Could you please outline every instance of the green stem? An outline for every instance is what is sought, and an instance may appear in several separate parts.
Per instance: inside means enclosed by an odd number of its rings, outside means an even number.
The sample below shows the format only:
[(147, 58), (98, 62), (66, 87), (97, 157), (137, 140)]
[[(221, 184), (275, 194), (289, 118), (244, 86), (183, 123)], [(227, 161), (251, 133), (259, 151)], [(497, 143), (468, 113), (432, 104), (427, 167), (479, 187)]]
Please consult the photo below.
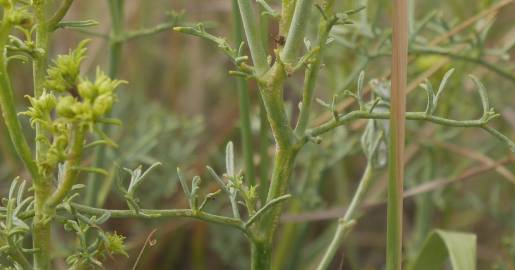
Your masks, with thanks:
[(337, 251), (343, 242), (346, 236), (352, 227), (352, 222), (356, 215), (357, 211), (363, 200), (372, 182), (373, 178), (373, 169), (371, 163), (368, 163), (359, 185), (353, 197), (349, 207), (346, 213), (343, 218), (338, 221), (338, 225), (334, 236), (321, 261), (316, 270), (321, 270), (328, 269)]
[(122, 41), (121, 37), (123, 36), (124, 11), (124, 0), (109, 0), (109, 9), (111, 18), (112, 28), (111, 36), (110, 41), (110, 46), (109, 75), (112, 79), (118, 75), (118, 69), (120, 64), (122, 52)]
[[(276, 151), (272, 177), (267, 199), (267, 203), (281, 196), (286, 193), (287, 185), (292, 173), (296, 156), (298, 151), (295, 149), (280, 149)], [(268, 241), (271, 243), (276, 229), (281, 211), (281, 206), (276, 206), (263, 216), (260, 228), (264, 231)]]
[(59, 8), (54, 15), (50, 18), (48, 22), (49, 28), (51, 31), (55, 30), (68, 11), (74, 1), (75, 0), (63, 0)]
[[(313, 102), (316, 84), (321, 66), (322, 56), (326, 46), (329, 33), (333, 25), (324, 18), (322, 17), (319, 24), (319, 33), (317, 42), (319, 50), (312, 64), (306, 69), (303, 93), (302, 103), (299, 116), (295, 130), (295, 134), (298, 136), (302, 136), (305, 132), (309, 123), (311, 105)], [(327, 14), (332, 13), (332, 9), (334, 1), (327, 1), (324, 12)]]
[(289, 29), (284, 48), (281, 53), (282, 60), (286, 63), (293, 63), (295, 59), (297, 53), (299, 49), (303, 43), (303, 39), (305, 36), (306, 27), (311, 13), (311, 9), (313, 4), (313, 0), (297, 0), (291, 24)]
[[(24, 163), (32, 177), (35, 181), (39, 179), (39, 175), (37, 166), (33, 159), (31, 150), (24, 134), (22, 130), (21, 125), (17, 117), (13, 92), (7, 69), (7, 62), (4, 53), (0, 53), (0, 104), (4, 121), (11, 140), (15, 150)], [(4, 19), (1, 24), (0, 29), (0, 50), (4, 52), (12, 25)]]
[(285, 74), (279, 65), (274, 65), (271, 72), (266, 75), (264, 81), (267, 83), (260, 85), (260, 91), (263, 101), (264, 106), (267, 112), (268, 121), (277, 146), (279, 149), (289, 149), (295, 139), (294, 134), (289, 122), (284, 105), (283, 96), (283, 82)]
[(272, 248), (269, 244), (257, 241), (251, 241), (251, 270), (265, 270), (270, 269), (271, 261), (271, 252)]
[[(476, 128), (480, 128), (486, 131), (507, 145), (513, 152), (515, 149), (515, 144), (512, 140), (495, 129), (486, 125), (489, 123), (482, 120), (454, 120), (431, 115), (426, 115), (425, 112), (406, 112), (406, 120), (426, 121), (445, 126), (453, 127)], [(371, 113), (364, 111), (358, 111), (360, 110), (338, 116), (337, 120), (333, 119), (315, 128), (306, 131), (306, 134), (303, 140), (298, 143), (303, 144), (310, 140), (309, 139), (323, 134), (337, 127), (345, 124), (352, 120), (363, 119), (390, 119), (390, 113)]]
[(289, 193), (285, 195), (281, 196), (274, 199), (269, 202), (261, 208), (251, 216), (250, 216), (248, 220), (245, 224), (246, 228), (250, 226), (263, 215), (278, 204), (283, 202), (283, 201), (288, 199), (292, 197)]
[[(250, 112), (250, 106), (249, 90), (247, 82), (242, 78), (238, 77), (236, 80), (236, 84), (238, 91), (239, 99), (241, 134), (243, 149), (243, 153), (245, 164), (245, 177), (250, 185), (256, 185), (255, 172), (253, 160), (252, 138)], [(235, 26), (234, 31), (236, 45), (239, 45), (243, 40), (242, 22), (239, 13), (239, 9), (237, 0), (232, 0), (232, 4), (233, 18)]]
[(282, 3), (281, 8), (282, 6), (281, 15), (281, 19), (279, 23), (279, 32), (281, 36), (286, 36), (290, 28), (290, 26), (295, 9), (296, 0), (282, 0)]
[(170, 22), (162, 23), (155, 26), (151, 28), (141, 29), (128, 32), (122, 35), (122, 37), (117, 41), (121, 43), (133, 40), (134, 39), (142, 38), (170, 30), (177, 26), (177, 22), (176, 21), (172, 21)]
[(78, 167), (79, 168), (84, 147), (85, 133), (85, 127), (81, 126), (73, 126), (72, 128), (74, 133), (71, 146), (70, 152), (68, 156), (68, 160), (66, 161), (64, 170), (63, 178), (60, 182), (59, 185), (52, 195), (47, 199), (46, 205), (49, 209), (53, 209), (66, 197), (76, 181), (79, 173)]
[[(112, 27), (109, 39), (109, 77), (114, 78), (117, 76), (122, 54), (123, 36), (123, 31), (124, 14), (123, 12), (124, 0), (110, 0), (108, 1)], [(91, 174), (89, 178), (85, 198), (85, 203), (91, 205), (102, 206), (96, 201), (97, 197), (97, 190), (102, 189), (102, 180), (97, 174)], [(94, 166), (100, 168), (104, 167), (106, 159), (107, 150), (105, 146), (96, 148), (94, 160)], [(104, 125), (104, 132), (110, 135), (111, 125)], [(104, 185), (112, 184), (106, 181), (105, 181)]]
[(251, 4), (251, 0), (237, 0), (239, 6), (241, 18), (245, 32), (248, 45), (250, 49), (251, 54), (254, 64), (257, 75), (261, 76), (268, 70), (269, 66), (268, 66), (266, 53), (264, 49), (262, 40), (261, 36), (261, 32), (255, 18), (254, 12)]
[(269, 138), (267, 117), (266, 110), (264, 106), (263, 102), (260, 98), (260, 110), (259, 114), (260, 120), (259, 143), (259, 155), (260, 159), (259, 166), (259, 172), (260, 180), (259, 187), (261, 200), (264, 201), (266, 198), (269, 185), (268, 172), (269, 174), (269, 155), (268, 151), (269, 145)]
[[(272, 269), (276, 270), (285, 269), (295, 269), (295, 259), (300, 252), (295, 247), (301, 242), (305, 232), (308, 228), (308, 224), (300, 224), (291, 222), (293, 223), (283, 224), (280, 233), (281, 239), (275, 247), (272, 265)], [(302, 179), (296, 178), (297, 183), (296, 184), (297, 194), (308, 194), (310, 190), (316, 189), (319, 183), (320, 178), (318, 177), (320, 162), (324, 162), (315, 157), (314, 151), (309, 150), (308, 153), (309, 157), (306, 170), (302, 175)], [(314, 206), (301, 196), (292, 200), (286, 212), (290, 214), (297, 214), (303, 211), (311, 209)]]
[[(34, 181), (35, 209), (35, 217), (33, 223), (33, 248), (35, 249), (34, 258), (34, 268), (37, 270), (45, 270), (50, 269), (51, 253), (50, 255), (51, 243), (51, 224), (46, 219), (46, 212), (45, 204), (52, 190), (51, 176), (42, 174), (41, 181)], [(36, 47), (42, 52), (33, 60), (34, 95), (36, 98), (42, 95), (44, 88), (48, 58), (49, 40), (50, 29), (46, 13), (49, 2), (45, 0), (34, 0), (33, 4), (37, 26), (36, 29)], [(44, 132), (40, 125), (36, 123), (36, 161), (39, 162), (44, 158), (47, 148), (39, 139), (45, 136)]]
[(78, 211), (83, 214), (101, 216), (107, 214), (112, 218), (132, 218), (145, 219), (168, 218), (184, 217), (191, 218), (222, 225), (226, 225), (237, 229), (246, 233), (244, 224), (240, 219), (221, 216), (211, 214), (201, 211), (196, 211), (189, 209), (141, 209), (139, 214), (132, 210), (111, 210), (91, 207), (79, 204), (74, 203), (70, 204)]

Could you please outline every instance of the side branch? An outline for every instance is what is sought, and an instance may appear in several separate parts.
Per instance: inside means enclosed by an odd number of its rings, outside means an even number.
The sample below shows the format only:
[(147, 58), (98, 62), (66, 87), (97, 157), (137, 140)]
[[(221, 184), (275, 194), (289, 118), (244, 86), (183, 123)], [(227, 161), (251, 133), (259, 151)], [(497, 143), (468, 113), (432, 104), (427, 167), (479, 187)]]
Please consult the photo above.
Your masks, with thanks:
[(65, 164), (65, 170), (63, 174), (63, 179), (58, 179), (61, 181), (59, 185), (52, 195), (48, 199), (46, 203), (47, 207), (50, 209), (58, 205), (67, 196), (69, 192), (72, 188), (76, 181), (79, 172), (80, 158), (81, 158), (84, 146), (85, 132), (85, 127), (78, 127), (74, 135), (72, 147), (71, 152), (67, 161)]
[(212, 223), (229, 226), (237, 229), (245, 233), (246, 233), (245, 227), (243, 221), (239, 219), (211, 214), (201, 211), (197, 211), (190, 209), (158, 209), (160, 210), (152, 209), (141, 209), (139, 214), (132, 210), (111, 210), (91, 207), (75, 203), (71, 203), (71, 206), (75, 208), (79, 212), (84, 214), (101, 216), (104, 215), (108, 215), (112, 218), (139, 218), (146, 219), (183, 217), (196, 219)]
[(56, 30), (59, 23), (64, 17), (66, 15), (74, 0), (63, 0), (61, 4), (55, 14), (50, 18), (48, 22), (50, 32)]
[[(455, 120), (426, 114), (425, 112), (406, 112), (406, 119), (409, 120), (427, 121), (444, 126), (454, 127), (477, 128), (483, 129), (510, 147), (511, 152), (515, 152), (515, 143), (509, 138), (495, 129), (488, 126), (488, 120)], [(361, 119), (389, 119), (391, 113), (373, 113), (365, 111), (357, 110), (346, 114), (340, 115), (335, 119), (335, 118), (317, 127), (307, 131), (303, 139), (298, 143), (304, 144), (308, 141), (329, 131), (337, 127), (345, 124), (351, 121)]]

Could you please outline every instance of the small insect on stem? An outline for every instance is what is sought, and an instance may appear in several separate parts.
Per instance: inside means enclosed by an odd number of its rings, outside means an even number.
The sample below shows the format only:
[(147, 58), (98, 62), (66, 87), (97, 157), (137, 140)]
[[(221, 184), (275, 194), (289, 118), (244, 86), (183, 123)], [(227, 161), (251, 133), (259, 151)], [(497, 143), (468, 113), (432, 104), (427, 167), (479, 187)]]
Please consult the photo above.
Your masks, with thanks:
[(277, 45), (281, 47), (283, 47), (285, 44), (286, 40), (284, 36), (280, 35), (275, 37), (274, 36), (274, 40), (276, 44)]

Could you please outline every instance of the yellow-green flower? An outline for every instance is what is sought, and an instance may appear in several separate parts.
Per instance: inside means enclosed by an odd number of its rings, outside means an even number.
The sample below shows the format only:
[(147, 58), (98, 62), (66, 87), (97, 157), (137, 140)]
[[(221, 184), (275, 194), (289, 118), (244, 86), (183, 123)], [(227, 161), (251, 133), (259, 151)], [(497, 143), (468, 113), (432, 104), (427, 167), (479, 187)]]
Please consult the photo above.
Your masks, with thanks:
[(46, 79), (45, 86), (47, 89), (59, 92), (65, 92), (70, 91), (76, 87), (78, 82), (80, 70), (80, 65), (85, 56), (86, 50), (86, 46), (89, 40), (85, 40), (80, 42), (77, 48), (71, 51), (65, 55), (59, 55), (56, 60), (53, 61), (53, 65), (49, 68), (47, 72), (48, 74)]

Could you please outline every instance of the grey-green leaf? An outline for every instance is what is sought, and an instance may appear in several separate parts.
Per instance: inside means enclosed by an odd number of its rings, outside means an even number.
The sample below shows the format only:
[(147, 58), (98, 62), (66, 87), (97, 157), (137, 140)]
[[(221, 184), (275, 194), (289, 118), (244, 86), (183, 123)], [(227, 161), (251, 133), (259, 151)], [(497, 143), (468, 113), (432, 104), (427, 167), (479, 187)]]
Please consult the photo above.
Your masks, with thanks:
[(453, 270), (476, 270), (476, 238), (475, 234), (457, 232), (440, 230), (434, 230), (426, 240), (420, 252), (407, 270), (442, 270), (445, 263), (449, 258)]
[(234, 157), (233, 144), (231, 141), (227, 144), (226, 149), (226, 169), (227, 175), (231, 176), (235, 176), (234, 163)]
[(483, 111), (483, 116), (487, 115), (489, 110), (490, 110), (490, 106), (486, 88), (478, 78), (472, 75), (469, 75), (469, 77), (473, 80), (477, 87), (479, 92), (482, 103)]
[[(434, 98), (434, 103), (433, 110), (435, 110), (439, 100), (444, 90), (447, 85), (448, 81), (454, 72), (456, 70), (453, 68), (449, 70), (448, 70), (443, 77), (438, 89), (435, 97)], [(434, 113), (434, 112), (435, 111), (431, 112)]]

